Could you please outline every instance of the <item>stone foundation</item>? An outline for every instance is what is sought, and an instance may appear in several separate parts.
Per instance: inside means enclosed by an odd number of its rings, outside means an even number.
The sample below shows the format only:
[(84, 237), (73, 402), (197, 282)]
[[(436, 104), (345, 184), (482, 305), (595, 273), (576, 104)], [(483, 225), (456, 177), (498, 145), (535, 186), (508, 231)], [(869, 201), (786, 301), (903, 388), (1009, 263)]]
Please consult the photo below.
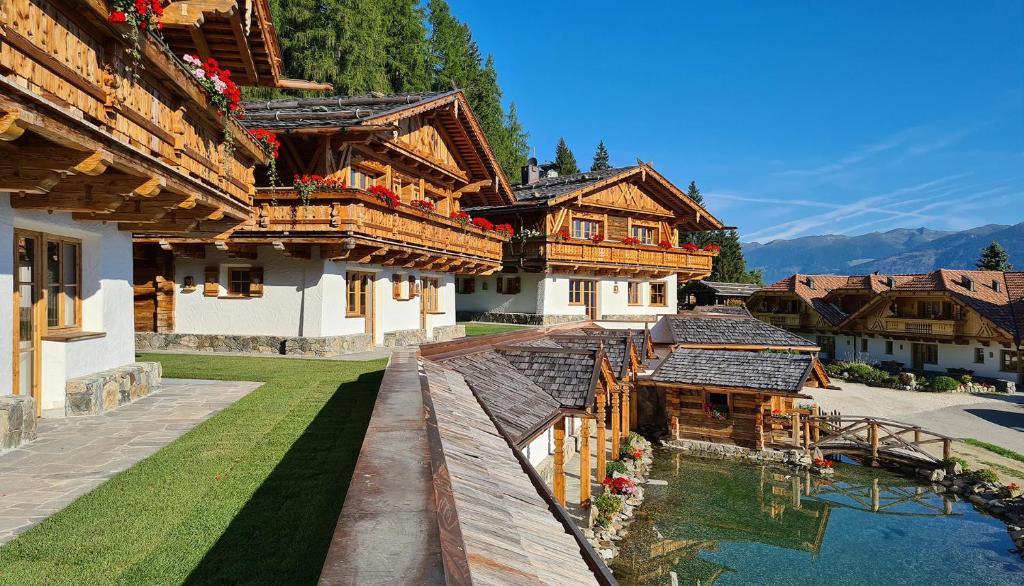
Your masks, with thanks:
[(201, 353), (212, 352), (251, 354), (269, 354), (318, 357), (339, 355), (365, 351), (373, 347), (371, 336), (367, 334), (355, 334), (343, 336), (310, 337), (252, 336), (185, 334), (136, 332), (136, 350), (140, 352), (151, 351), (168, 351)]
[(6, 395), (0, 397), (0, 452), (18, 447), (20, 444), (34, 440), (36, 436), (36, 408), (34, 399), (30, 396), (22, 395)]
[(427, 342), (427, 338), (425, 330), (419, 329), (411, 329), (407, 330), (400, 330), (383, 333), (383, 346), (388, 347), (401, 347), (417, 345)]
[(311, 337), (292, 337), (284, 339), (282, 354), (292, 356), (308, 356), (319, 357), (332, 356), (367, 351), (373, 347), (371, 334), (353, 334), (345, 336)]
[(75, 378), (69, 379), (66, 384), (65, 414), (70, 416), (99, 414), (135, 400), (152, 392), (158, 388), (161, 380), (161, 367), (159, 363), (146, 362), (132, 364)]
[(433, 341), (437, 342), (448, 341), (466, 336), (465, 326), (461, 324), (454, 324), (452, 325), (435, 327), (433, 330)]
[(600, 320), (609, 321), (639, 322), (656, 323), (663, 315), (641, 315), (619, 314), (608, 314), (600, 316)]
[(458, 322), (481, 322), (500, 323), (520, 325), (552, 325), (587, 320), (586, 315), (546, 315), (526, 313), (482, 312), (470, 312), (463, 311), (455, 313)]
[(803, 454), (802, 450), (783, 450), (771, 449), (757, 450), (740, 446), (685, 439), (662, 440), (663, 446), (682, 450), (699, 456), (759, 463), (775, 463), (808, 466), (811, 462), (809, 457)]

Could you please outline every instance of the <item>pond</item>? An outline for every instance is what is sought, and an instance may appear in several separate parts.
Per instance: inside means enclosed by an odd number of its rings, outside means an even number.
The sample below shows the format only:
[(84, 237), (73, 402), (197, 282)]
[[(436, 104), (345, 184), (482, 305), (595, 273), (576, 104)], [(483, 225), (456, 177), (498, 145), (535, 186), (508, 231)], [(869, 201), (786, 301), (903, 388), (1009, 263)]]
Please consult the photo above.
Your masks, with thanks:
[(1003, 522), (976, 511), (969, 503), (947, 499), (913, 480), (887, 471), (839, 463), (831, 480), (778, 467), (699, 458), (671, 450), (657, 450), (650, 478), (668, 481), (667, 486), (646, 485), (646, 497), (611, 567), (623, 586), (672, 584), (673, 577), (680, 586), (745, 584), (800, 585), (826, 582), (832, 586), (863, 584), (982, 585), (1024, 585), (1024, 563), (1015, 552)]

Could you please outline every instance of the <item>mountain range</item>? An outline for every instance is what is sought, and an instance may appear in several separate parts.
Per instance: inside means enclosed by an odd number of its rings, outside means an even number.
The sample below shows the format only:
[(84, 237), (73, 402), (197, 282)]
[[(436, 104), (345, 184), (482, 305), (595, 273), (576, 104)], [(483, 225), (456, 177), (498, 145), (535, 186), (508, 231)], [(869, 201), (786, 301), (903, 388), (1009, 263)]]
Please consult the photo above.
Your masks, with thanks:
[(767, 243), (743, 243), (743, 250), (748, 268), (758, 268), (763, 271), (765, 283), (771, 283), (795, 273), (816, 274), (866, 274), (876, 271), (889, 274), (923, 273), (939, 268), (974, 269), (983, 248), (993, 241), (998, 241), (1009, 253), (1011, 263), (1019, 270), (1024, 270), (1024, 222), (1013, 225), (990, 224), (961, 231), (943, 231), (924, 228), (909, 229), (904, 228), (853, 236), (831, 234), (772, 241)]

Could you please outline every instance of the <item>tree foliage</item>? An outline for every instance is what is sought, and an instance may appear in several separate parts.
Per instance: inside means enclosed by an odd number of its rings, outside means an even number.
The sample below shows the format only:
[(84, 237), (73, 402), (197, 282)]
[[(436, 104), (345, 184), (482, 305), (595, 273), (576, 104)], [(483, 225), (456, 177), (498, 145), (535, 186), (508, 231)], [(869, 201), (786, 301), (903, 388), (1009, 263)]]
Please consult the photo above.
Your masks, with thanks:
[(580, 172), (574, 155), (568, 146), (564, 138), (560, 138), (556, 150), (554, 163), (557, 167), (559, 175), (563, 176), (568, 175), (576, 174)]
[(611, 168), (609, 154), (602, 139), (598, 145), (592, 161), (590, 171), (599, 171), (606, 170)]
[(1012, 271), (1012, 266), (1009, 260), (1009, 256), (1005, 249), (996, 241), (994, 241), (982, 250), (981, 255), (976, 265), (979, 270), (1004, 271)]

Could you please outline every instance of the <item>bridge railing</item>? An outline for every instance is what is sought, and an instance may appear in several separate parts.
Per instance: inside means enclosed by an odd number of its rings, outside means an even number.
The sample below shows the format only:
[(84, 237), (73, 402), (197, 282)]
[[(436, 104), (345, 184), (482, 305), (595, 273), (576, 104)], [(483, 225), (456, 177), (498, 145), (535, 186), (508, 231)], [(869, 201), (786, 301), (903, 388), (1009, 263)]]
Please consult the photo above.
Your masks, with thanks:
[(844, 416), (834, 412), (830, 414), (807, 415), (794, 413), (791, 430), (790, 445), (810, 451), (817, 449), (825, 451), (831, 450), (859, 453), (874, 460), (885, 459), (883, 451), (902, 450), (911, 455), (917, 455), (922, 459), (937, 461), (939, 460), (924, 447), (942, 444), (942, 460), (951, 457), (952, 438), (924, 429), (918, 426), (885, 418), (864, 416)]

